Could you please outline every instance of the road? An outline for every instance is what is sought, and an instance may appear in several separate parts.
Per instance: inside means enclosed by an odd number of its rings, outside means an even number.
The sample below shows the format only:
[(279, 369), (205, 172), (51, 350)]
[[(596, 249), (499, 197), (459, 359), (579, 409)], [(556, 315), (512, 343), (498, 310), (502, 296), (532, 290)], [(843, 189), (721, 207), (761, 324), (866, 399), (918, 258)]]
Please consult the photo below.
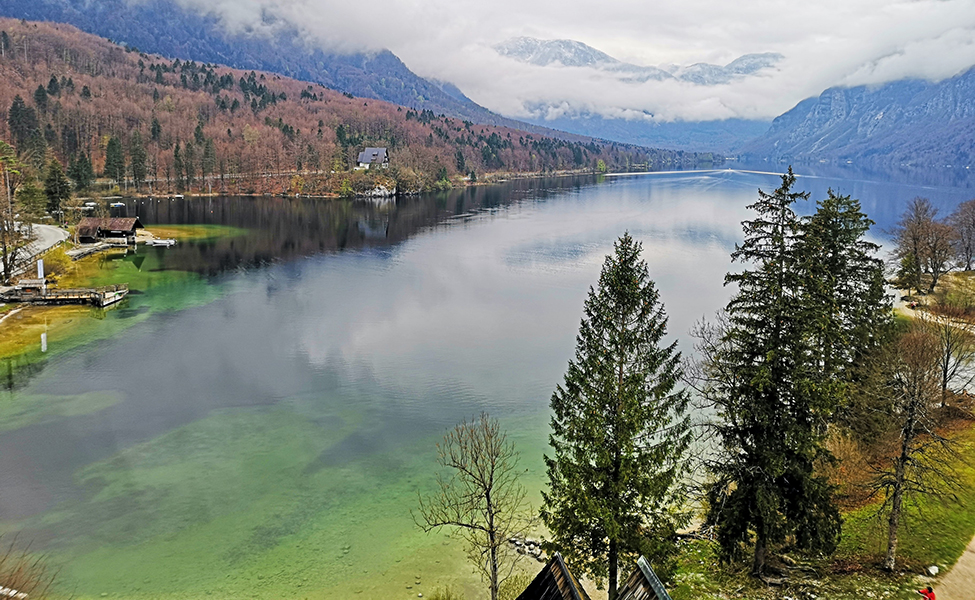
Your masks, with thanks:
[(62, 228), (51, 225), (35, 224), (33, 228), (35, 239), (27, 249), (27, 255), (30, 256), (46, 250), (67, 239), (68, 237), (68, 232)]
[(34, 266), (34, 261), (29, 259), (33, 256), (49, 249), (68, 238), (68, 232), (61, 228), (52, 225), (36, 224), (33, 227), (34, 237), (34, 241), (22, 250), (20, 254), (22, 258), (18, 260), (18, 267), (14, 272), (31, 272)]
[(969, 600), (975, 596), (975, 539), (973, 539), (951, 570), (938, 582), (933, 585), (938, 600)]

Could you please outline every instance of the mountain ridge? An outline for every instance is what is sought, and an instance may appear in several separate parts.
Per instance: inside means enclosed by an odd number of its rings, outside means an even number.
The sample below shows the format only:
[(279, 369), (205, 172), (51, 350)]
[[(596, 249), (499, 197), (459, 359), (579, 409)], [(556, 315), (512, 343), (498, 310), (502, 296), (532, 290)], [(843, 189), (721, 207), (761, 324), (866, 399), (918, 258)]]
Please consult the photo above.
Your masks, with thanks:
[(394, 54), (387, 49), (372, 53), (340, 54), (304, 46), (295, 30), (286, 28), (270, 41), (264, 37), (228, 34), (215, 17), (182, 8), (172, 0), (149, 0), (133, 3), (122, 0), (6, 0), (0, 3), (0, 16), (28, 20), (70, 24), (86, 32), (171, 58), (218, 63), (237, 68), (274, 72), (292, 78), (322, 84), (330, 88), (364, 98), (376, 99), (488, 125), (501, 126), (573, 141), (582, 141), (583, 136), (505, 117), (475, 103), (461, 93), (416, 75)]
[(800, 160), (851, 161), (874, 165), (892, 165), (968, 166), (975, 163), (975, 66), (957, 76), (937, 82), (915, 79), (904, 79), (876, 86), (831, 87), (818, 96), (803, 100), (790, 110), (773, 120), (768, 132), (745, 145), (740, 152), (743, 156), (776, 160)]

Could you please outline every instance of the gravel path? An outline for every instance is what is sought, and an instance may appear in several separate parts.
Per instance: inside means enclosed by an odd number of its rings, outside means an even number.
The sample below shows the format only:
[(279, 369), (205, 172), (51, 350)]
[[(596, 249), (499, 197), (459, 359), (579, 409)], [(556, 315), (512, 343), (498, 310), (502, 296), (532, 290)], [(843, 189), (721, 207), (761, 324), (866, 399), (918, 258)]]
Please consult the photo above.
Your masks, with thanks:
[(938, 600), (971, 600), (975, 595), (975, 537), (968, 546), (952, 569), (937, 583), (933, 585)]

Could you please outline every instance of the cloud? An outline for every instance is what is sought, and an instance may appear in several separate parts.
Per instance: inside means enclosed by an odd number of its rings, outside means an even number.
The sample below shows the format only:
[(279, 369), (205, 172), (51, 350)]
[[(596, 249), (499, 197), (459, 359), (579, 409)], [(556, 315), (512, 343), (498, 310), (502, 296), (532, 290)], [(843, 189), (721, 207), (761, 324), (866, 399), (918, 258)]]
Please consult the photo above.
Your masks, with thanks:
[[(821, 0), (805, 3), (777, 0), (751, 0), (745, 4), (714, 0), (608, 0), (597, 5), (577, 0), (497, 0), (487, 3), (476, 0), (396, 0), (367, 4), (325, 0), (176, 0), (183, 5), (217, 16), (230, 31), (271, 31), (284, 26), (294, 27), (309, 43), (348, 53), (389, 48), (418, 74), (452, 82), (476, 102), (508, 116), (594, 114), (632, 119), (671, 120), (707, 120), (733, 118), (769, 119), (831, 86), (877, 84), (910, 76), (938, 80), (955, 75), (975, 64), (975, 0)], [(777, 52), (786, 56), (774, 69), (723, 85), (707, 87), (671, 80), (637, 83), (595, 69), (526, 65), (498, 55), (490, 46), (519, 35), (580, 40), (624, 61), (647, 65), (711, 63), (724, 64), (745, 53)]]

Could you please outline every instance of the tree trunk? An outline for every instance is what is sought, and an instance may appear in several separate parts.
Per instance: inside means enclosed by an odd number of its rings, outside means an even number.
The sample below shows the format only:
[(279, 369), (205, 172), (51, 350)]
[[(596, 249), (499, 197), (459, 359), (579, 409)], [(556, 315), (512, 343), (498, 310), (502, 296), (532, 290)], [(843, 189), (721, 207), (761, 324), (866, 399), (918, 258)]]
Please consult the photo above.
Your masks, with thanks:
[(615, 540), (611, 540), (609, 546), (609, 569), (608, 600), (616, 600), (618, 593), (618, 541)]
[(762, 535), (758, 535), (756, 541), (753, 560), (752, 576), (762, 576), (766, 562), (767, 545), (766, 541)]
[(895, 482), (890, 517), (889, 515), (888, 542), (886, 554), (883, 566), (886, 571), (894, 571), (896, 556), (898, 526), (901, 513), (903, 494), (903, 484), (905, 471), (906, 455), (902, 454), (898, 459), (895, 476)]

